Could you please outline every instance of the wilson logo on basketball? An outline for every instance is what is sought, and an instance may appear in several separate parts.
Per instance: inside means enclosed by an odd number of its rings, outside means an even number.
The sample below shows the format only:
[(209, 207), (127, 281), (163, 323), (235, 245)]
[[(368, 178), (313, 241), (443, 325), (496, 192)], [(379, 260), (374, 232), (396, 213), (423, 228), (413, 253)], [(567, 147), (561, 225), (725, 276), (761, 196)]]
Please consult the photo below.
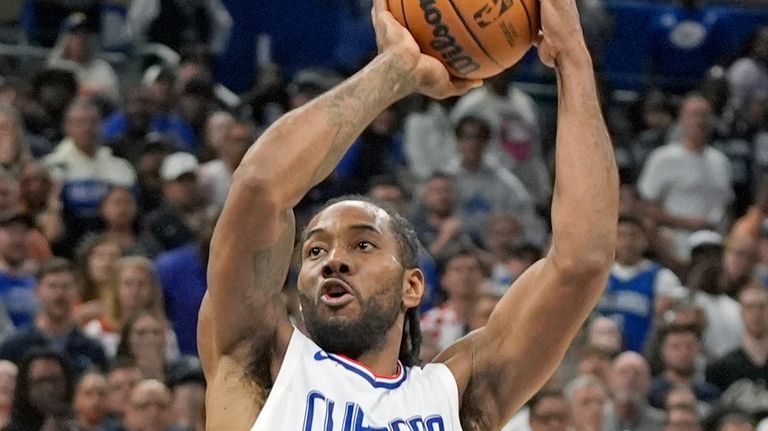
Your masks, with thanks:
[(491, 2), (485, 5), (473, 15), (475, 21), (482, 29), (492, 24), (502, 16), (513, 4), (513, 0), (491, 0)]
[(435, 5), (435, 0), (420, 0), (420, 6), (424, 14), (425, 21), (433, 27), (433, 38), (430, 44), (432, 48), (439, 52), (442, 58), (446, 60), (446, 65), (461, 74), (467, 74), (479, 69), (480, 65), (470, 56), (465, 53), (464, 48), (460, 45), (452, 34), (448, 26), (444, 24), (441, 11)]

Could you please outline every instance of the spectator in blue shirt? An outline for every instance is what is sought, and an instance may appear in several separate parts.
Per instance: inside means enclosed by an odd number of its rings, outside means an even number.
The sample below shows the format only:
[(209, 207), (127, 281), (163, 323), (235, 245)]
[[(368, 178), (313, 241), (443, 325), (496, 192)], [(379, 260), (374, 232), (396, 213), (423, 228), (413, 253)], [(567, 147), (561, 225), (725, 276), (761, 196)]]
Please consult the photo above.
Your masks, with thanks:
[(179, 349), (182, 354), (197, 354), (197, 329), (199, 308), (207, 288), (206, 272), (210, 242), (218, 211), (206, 211), (205, 220), (196, 240), (159, 255), (155, 261), (156, 266), (163, 290), (166, 314), (178, 338)]

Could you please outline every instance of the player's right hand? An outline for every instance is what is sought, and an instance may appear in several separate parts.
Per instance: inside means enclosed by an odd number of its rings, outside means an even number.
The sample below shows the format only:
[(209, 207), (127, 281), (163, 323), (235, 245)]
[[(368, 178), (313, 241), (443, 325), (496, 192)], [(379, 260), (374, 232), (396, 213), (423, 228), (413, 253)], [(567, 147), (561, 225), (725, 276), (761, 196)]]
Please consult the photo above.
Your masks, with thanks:
[(409, 86), (412, 90), (436, 99), (441, 99), (460, 95), (471, 89), (482, 85), (482, 81), (476, 80), (466, 80), (454, 78), (449, 74), (447, 68), (436, 58), (421, 53), (420, 48), (408, 30), (399, 23), (387, 9), (387, 0), (374, 0), (372, 12), (372, 18), (376, 35), (377, 46), (380, 54), (392, 54), (402, 77), (403, 83)]

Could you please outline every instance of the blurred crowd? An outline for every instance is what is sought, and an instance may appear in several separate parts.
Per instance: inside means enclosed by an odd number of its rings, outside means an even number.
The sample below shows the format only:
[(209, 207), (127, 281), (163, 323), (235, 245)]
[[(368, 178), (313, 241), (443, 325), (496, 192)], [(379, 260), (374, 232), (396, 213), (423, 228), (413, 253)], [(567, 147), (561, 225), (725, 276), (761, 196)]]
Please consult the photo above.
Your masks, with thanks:
[[(142, 59), (140, 80), (123, 78), (103, 56), (100, 46), (120, 40), (121, 25), (98, 31), (88, 10), (53, 0), (61, 6), (55, 34), (38, 33), (50, 43), (49, 57), (30, 74), (18, 73), (17, 59), (0, 57), (0, 430), (203, 431), (205, 381), (196, 352), (197, 313), (205, 291), (209, 240), (238, 163), (262, 131), (283, 114), (306, 103), (344, 79), (332, 70), (308, 69), (286, 77), (278, 64), (261, 63), (251, 91), (236, 96), (214, 80), (213, 65), (233, 20), (218, 1), (134, 1), (129, 8), (134, 40), (163, 44), (179, 54), (176, 62)], [(575, 430), (580, 431), (735, 431), (768, 430), (768, 279), (768, 29), (760, 26), (738, 56), (674, 64), (689, 70), (677, 80), (661, 79), (649, 68), (649, 87), (632, 102), (620, 104), (606, 96), (605, 114), (612, 132), (622, 181), (616, 257), (605, 294), (555, 375), (506, 427), (505, 431)], [(296, 208), (299, 229), (328, 198), (359, 193), (391, 205), (412, 221), (422, 247), (419, 259), (429, 287), (421, 305), (424, 361), (486, 322), (499, 299), (521, 273), (545, 254), (552, 235), (549, 216), (554, 177), (553, 126), (544, 120), (544, 105), (516, 80), (514, 68), (460, 98), (435, 102), (415, 95), (392, 106), (372, 121), (331, 176), (312, 190)], [(696, 25), (697, 2), (681, 1), (667, 25), (669, 44), (709, 40)], [(599, 1), (583, 1), (590, 45), (599, 71), (602, 28), (609, 28)], [(282, 290), (292, 322), (301, 328), (294, 266)]]

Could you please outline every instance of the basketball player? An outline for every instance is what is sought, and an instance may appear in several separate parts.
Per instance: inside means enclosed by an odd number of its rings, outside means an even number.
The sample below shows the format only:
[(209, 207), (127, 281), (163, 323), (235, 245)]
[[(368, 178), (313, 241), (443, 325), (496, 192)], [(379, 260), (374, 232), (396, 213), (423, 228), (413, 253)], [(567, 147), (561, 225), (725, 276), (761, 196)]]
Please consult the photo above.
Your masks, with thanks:
[(411, 35), (386, 11), (386, 0), (375, 0), (373, 13), (379, 53), (365, 68), (332, 90), (277, 121), (248, 152), (237, 171), (211, 245), (208, 294), (203, 303), (199, 328), (200, 351), (207, 378), (207, 430), (439, 431), (499, 429), (520, 406), (541, 387), (557, 367), (576, 332), (601, 295), (613, 259), (617, 221), (618, 185), (611, 145), (598, 104), (591, 62), (585, 46), (574, 0), (541, 0), (543, 39), (539, 42), (542, 60), (558, 71), (559, 113), (556, 162), (557, 170), (553, 209), (554, 239), (549, 253), (521, 276), (498, 304), (486, 327), (470, 333), (423, 368), (414, 365), (420, 336), (415, 312), (424, 291), (424, 277), (416, 265), (416, 246), (413, 231), (401, 217), (360, 199), (331, 203), (311, 220), (302, 239), (302, 266), (297, 283), (308, 337), (290, 325), (280, 294), (294, 247), (294, 220), (291, 209), (311, 187), (329, 175), (346, 150), (371, 120), (390, 104), (414, 91), (439, 99), (463, 93), (479, 82), (452, 81), (439, 61), (421, 54)]

